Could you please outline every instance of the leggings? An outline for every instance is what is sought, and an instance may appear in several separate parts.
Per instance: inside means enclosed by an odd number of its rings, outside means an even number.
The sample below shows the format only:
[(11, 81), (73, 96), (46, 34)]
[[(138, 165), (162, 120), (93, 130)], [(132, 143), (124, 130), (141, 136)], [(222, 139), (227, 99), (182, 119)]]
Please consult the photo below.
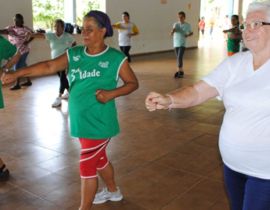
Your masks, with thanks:
[[(26, 61), (29, 54), (29, 52), (25, 52), (27, 53), (22, 54), (19, 60), (14, 66), (14, 70), (16, 71), (21, 68), (26, 67), (27, 67), (27, 65)], [(20, 78), (18, 78), (16, 84), (19, 85), (20, 85)], [(30, 78), (28, 77), (26, 77), (29, 82), (30, 80)]]
[(236, 172), (232, 170), (225, 165), (224, 166), (224, 177), (228, 195), (230, 202), (231, 210), (270, 210), (270, 180), (262, 179), (250, 176)]
[(180, 68), (184, 67), (183, 66), (183, 58), (185, 50), (185, 47), (176, 47), (175, 50), (176, 55), (177, 59), (177, 66)]
[(128, 60), (128, 62), (131, 62), (131, 58), (129, 52), (131, 48), (131, 46), (120, 46), (121, 51), (127, 56)]
[(15, 66), (15, 70), (17, 70), (21, 68), (28, 66), (27, 65), (26, 61), (29, 54), (29, 52), (25, 52), (27, 53), (22, 54), (19, 60), (15, 65), (14, 68)]
[(69, 85), (66, 74), (66, 70), (62, 70), (64, 71), (57, 72), (57, 73), (60, 78), (60, 82), (59, 93), (61, 94), (65, 93), (64, 92), (66, 88), (68, 92), (69, 90)]

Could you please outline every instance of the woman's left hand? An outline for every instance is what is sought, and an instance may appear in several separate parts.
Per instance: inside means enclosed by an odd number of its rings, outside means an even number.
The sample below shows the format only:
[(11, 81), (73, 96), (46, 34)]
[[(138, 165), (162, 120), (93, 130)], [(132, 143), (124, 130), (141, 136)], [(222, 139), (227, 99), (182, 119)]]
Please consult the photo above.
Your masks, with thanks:
[(110, 91), (102, 90), (97, 90), (96, 93), (96, 98), (99, 102), (104, 103), (105, 103), (112, 99), (110, 95)]
[(15, 81), (16, 81), (17, 77), (15, 73), (9, 73), (3, 72), (2, 76), (1, 77), (2, 84), (7, 85), (5, 84), (9, 84)]

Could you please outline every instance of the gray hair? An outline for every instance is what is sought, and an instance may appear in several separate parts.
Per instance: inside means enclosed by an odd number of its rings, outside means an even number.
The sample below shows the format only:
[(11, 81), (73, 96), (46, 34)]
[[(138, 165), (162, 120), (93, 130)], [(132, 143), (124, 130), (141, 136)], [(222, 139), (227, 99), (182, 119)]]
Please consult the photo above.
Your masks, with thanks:
[(251, 12), (260, 11), (264, 12), (266, 15), (267, 20), (270, 21), (270, 0), (267, 0), (263, 1), (258, 1), (250, 3), (248, 7), (247, 14)]

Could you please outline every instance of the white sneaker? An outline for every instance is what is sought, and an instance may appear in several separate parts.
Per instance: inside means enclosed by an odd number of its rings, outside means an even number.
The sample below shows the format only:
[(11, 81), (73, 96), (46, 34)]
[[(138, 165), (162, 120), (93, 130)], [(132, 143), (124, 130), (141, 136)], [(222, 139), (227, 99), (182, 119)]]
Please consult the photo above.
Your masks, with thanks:
[(119, 187), (117, 187), (117, 191), (115, 192), (109, 192), (107, 188), (103, 188), (102, 191), (96, 194), (94, 199), (93, 204), (100, 204), (104, 203), (108, 201), (119, 201), (123, 199), (123, 196), (120, 191)]
[(52, 107), (57, 107), (61, 106), (61, 98), (59, 97), (57, 97), (54, 102), (53, 101)]
[(69, 93), (67, 92), (60, 97), (63, 99), (68, 100), (69, 96)]

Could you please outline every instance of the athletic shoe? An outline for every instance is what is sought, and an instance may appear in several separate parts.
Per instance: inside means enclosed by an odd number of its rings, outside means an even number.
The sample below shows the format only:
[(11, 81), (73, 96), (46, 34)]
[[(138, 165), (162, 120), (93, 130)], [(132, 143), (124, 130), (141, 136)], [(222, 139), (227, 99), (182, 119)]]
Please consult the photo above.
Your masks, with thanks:
[(59, 97), (57, 97), (54, 102), (53, 101), (52, 107), (55, 107), (53, 108), (61, 106), (61, 98)]
[(119, 187), (117, 187), (117, 191), (113, 192), (109, 192), (107, 188), (103, 188), (102, 191), (96, 194), (94, 199), (93, 204), (100, 204), (104, 203), (108, 201), (119, 201), (123, 199), (123, 196), (120, 191)]
[(17, 84), (13, 86), (9, 89), (12, 90), (16, 90), (21, 89), (21, 86), (18, 84)]
[(69, 93), (67, 91), (65, 94), (60, 97), (63, 99), (68, 100), (69, 96)]
[(0, 170), (0, 181), (7, 181), (9, 178), (9, 170), (5, 168), (5, 165), (3, 165), (3, 166)]
[(174, 78), (183, 78), (184, 76), (184, 72), (182, 71), (177, 71), (174, 76)]
[(30, 81), (28, 81), (20, 85), (23, 86), (31, 86), (32, 84), (32, 82)]

